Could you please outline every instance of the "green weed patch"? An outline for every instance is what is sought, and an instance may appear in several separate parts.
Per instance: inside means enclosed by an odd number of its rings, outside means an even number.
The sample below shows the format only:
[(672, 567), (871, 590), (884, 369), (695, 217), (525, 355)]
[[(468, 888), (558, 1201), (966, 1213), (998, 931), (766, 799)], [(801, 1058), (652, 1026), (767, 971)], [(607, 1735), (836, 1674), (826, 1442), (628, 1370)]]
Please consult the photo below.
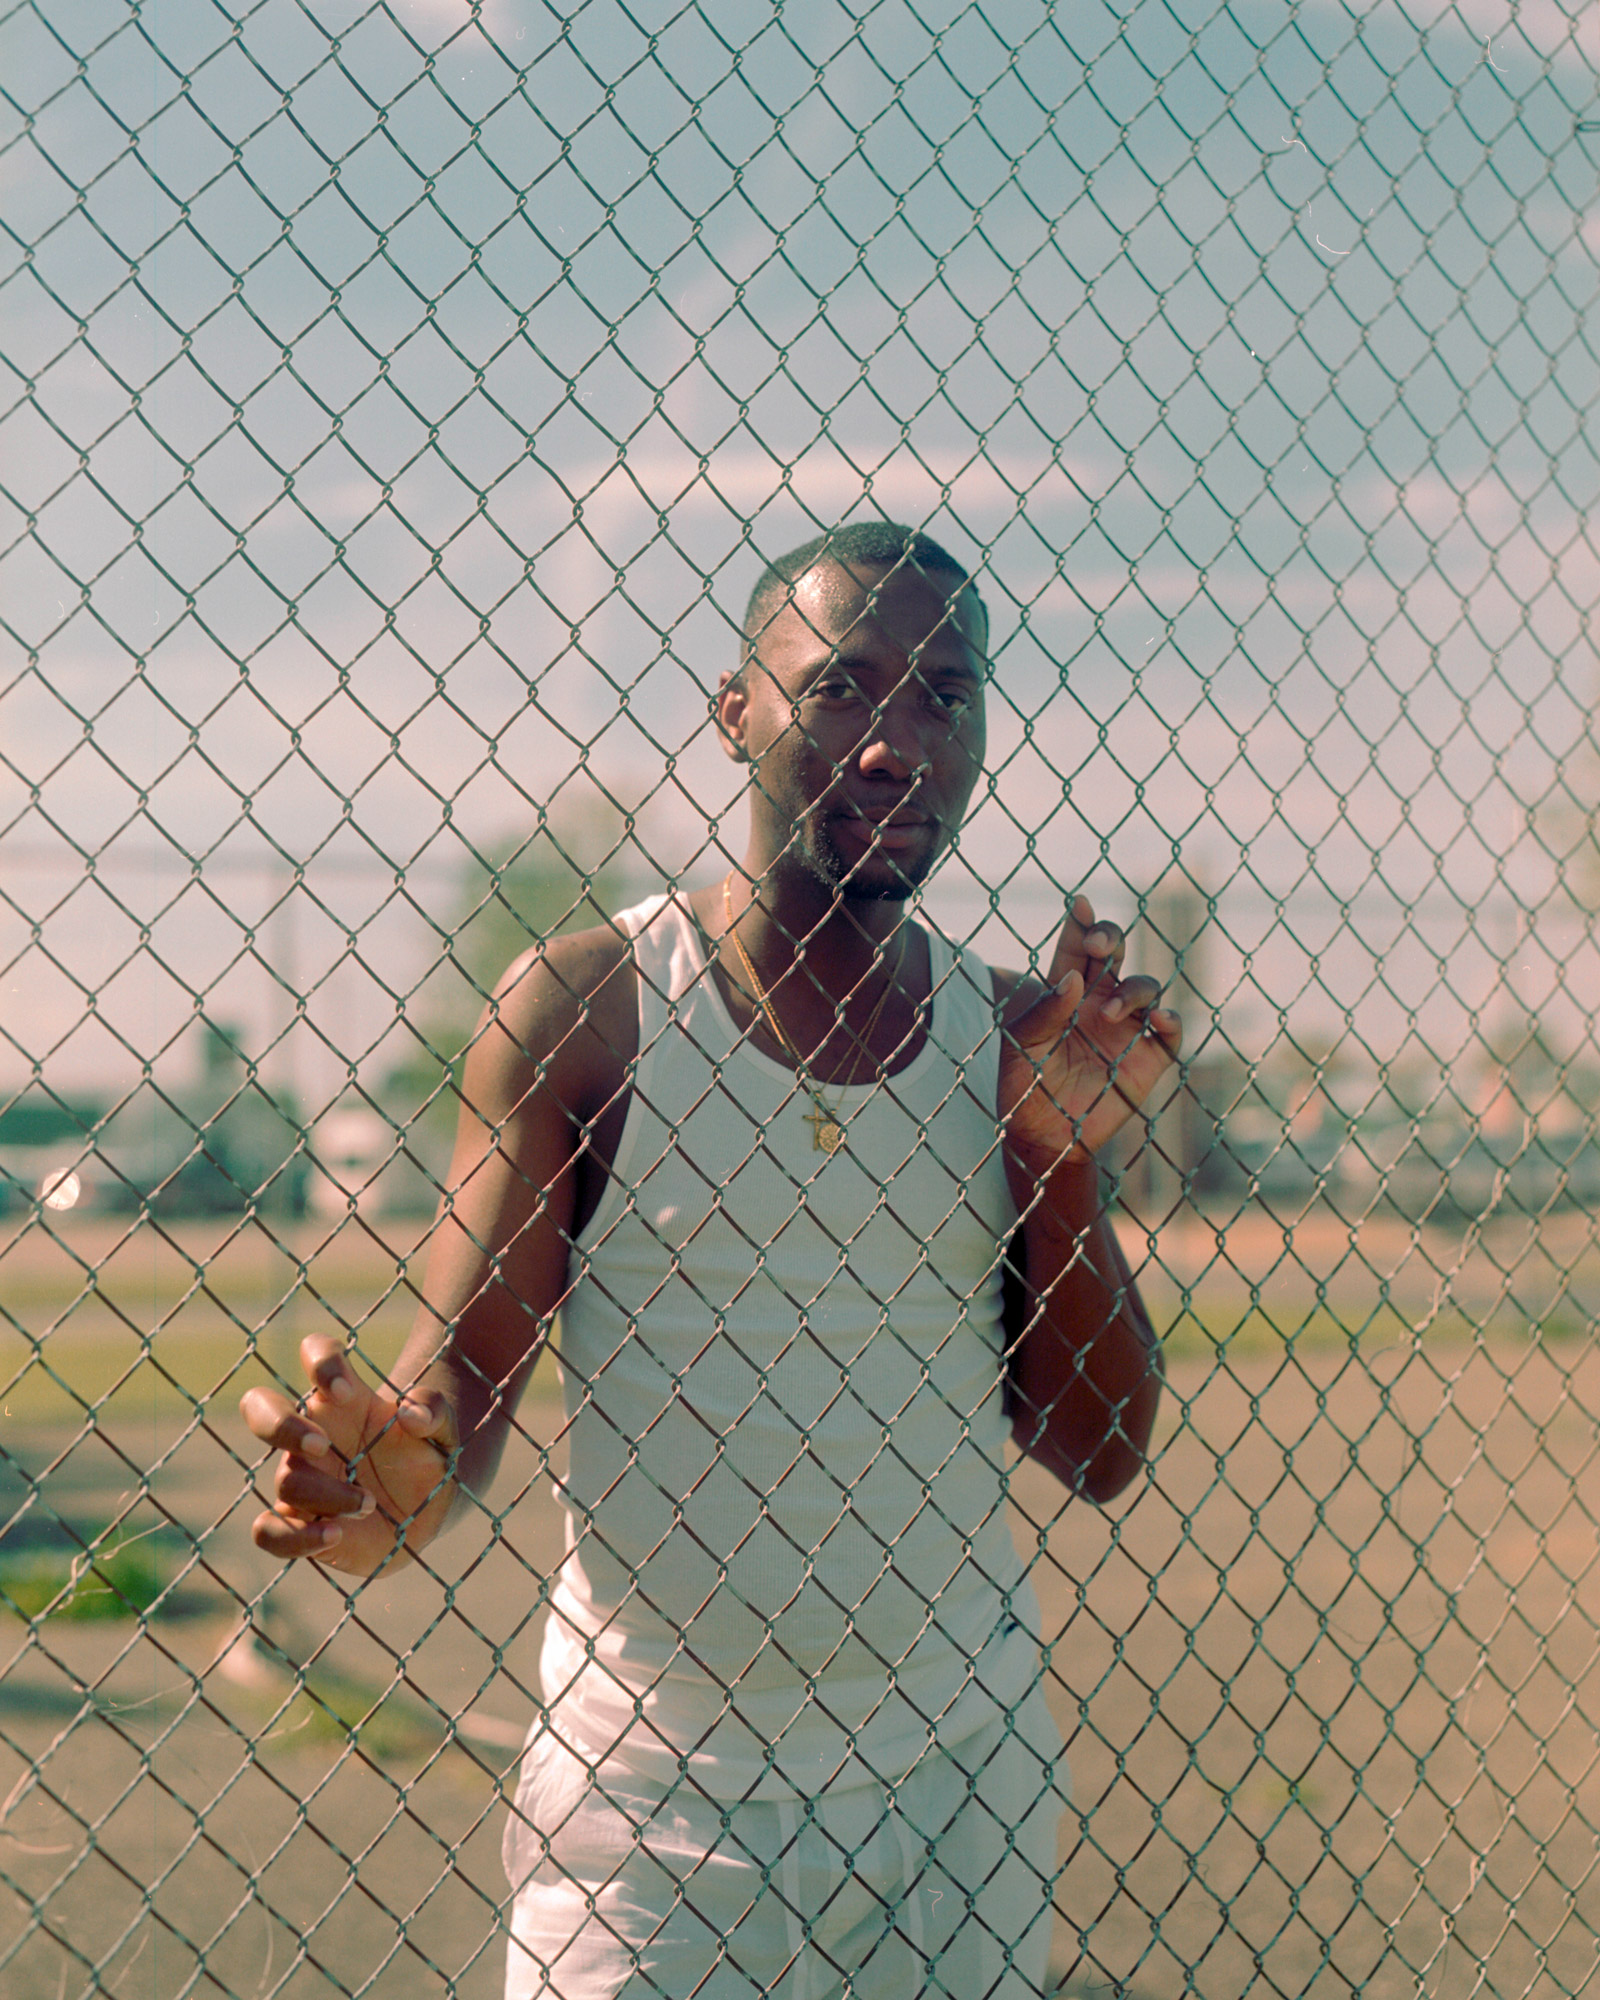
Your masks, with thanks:
[(11, 1552), (0, 1546), (0, 1606), (30, 1621), (53, 1617), (84, 1621), (142, 1617), (157, 1605), (170, 1585), (176, 1569), (175, 1551), (165, 1542), (147, 1534), (117, 1539), (92, 1552), (38, 1546)]

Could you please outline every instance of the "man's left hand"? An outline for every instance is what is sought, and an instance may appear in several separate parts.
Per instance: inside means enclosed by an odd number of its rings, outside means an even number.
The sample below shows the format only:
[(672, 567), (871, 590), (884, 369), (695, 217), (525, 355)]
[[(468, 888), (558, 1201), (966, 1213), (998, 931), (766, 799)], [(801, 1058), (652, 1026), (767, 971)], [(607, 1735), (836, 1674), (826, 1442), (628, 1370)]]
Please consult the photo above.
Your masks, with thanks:
[(1009, 1154), (1038, 1181), (1060, 1166), (1087, 1164), (1143, 1103), (1178, 1053), (1182, 1030), (1178, 1014), (1160, 1005), (1159, 983), (1146, 976), (1120, 977), (1126, 941), (1118, 926), (1097, 921), (1087, 896), (1073, 900), (1049, 969), (1047, 990), (1007, 1023), (1000, 1058), (999, 1102)]

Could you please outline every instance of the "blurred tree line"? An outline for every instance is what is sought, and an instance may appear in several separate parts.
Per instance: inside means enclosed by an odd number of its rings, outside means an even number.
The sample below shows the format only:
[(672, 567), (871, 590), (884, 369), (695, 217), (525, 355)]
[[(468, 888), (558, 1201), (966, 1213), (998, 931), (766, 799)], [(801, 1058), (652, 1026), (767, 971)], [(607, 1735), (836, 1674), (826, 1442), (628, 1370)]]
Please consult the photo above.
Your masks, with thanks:
[(494, 989), (510, 966), (549, 938), (601, 924), (657, 887), (618, 809), (597, 799), (548, 815), (529, 833), (498, 843), (465, 868), (453, 908), (441, 929), (439, 960), (411, 998), (405, 1016), (414, 1038), (412, 1053), (383, 1076), (375, 1100), (413, 1169), (426, 1182), (404, 1196), (405, 1205), (432, 1204), (447, 1167), (460, 1104), (460, 1083), (467, 1053), (480, 1030)]

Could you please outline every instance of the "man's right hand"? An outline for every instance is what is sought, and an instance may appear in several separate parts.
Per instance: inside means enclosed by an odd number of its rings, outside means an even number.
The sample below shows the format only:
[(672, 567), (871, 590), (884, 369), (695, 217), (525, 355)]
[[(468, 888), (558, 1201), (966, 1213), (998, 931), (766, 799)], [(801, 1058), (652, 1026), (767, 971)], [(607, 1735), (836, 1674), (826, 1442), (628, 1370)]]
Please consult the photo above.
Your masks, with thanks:
[(312, 1388), (298, 1408), (276, 1388), (254, 1387), (241, 1398), (241, 1411), (252, 1434), (281, 1455), (275, 1474), (275, 1507), (256, 1516), (251, 1533), (257, 1547), (286, 1560), (307, 1557), (358, 1576), (373, 1576), (392, 1562), (405, 1562), (443, 1527), (455, 1489), (452, 1466), (458, 1443), (454, 1412), (438, 1390), (415, 1387), (397, 1396), (387, 1387), (373, 1390), (352, 1370), (341, 1342), (316, 1334), (301, 1342), (301, 1359)]

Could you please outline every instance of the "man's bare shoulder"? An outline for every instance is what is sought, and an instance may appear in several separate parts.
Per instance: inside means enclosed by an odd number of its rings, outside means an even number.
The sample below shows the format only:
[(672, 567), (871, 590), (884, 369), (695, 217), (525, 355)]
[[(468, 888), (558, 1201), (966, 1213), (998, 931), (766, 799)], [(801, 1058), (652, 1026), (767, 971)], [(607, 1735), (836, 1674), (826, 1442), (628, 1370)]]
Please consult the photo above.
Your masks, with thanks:
[(632, 939), (619, 925), (608, 923), (543, 940), (515, 959), (497, 983), (486, 1016), (479, 1047), (485, 1060), (495, 1066), (532, 1067), (570, 1103), (613, 1091), (637, 1052), (637, 992)]
[(510, 964), (496, 987), (496, 997), (502, 1008), (535, 1007), (581, 1008), (601, 998), (620, 973), (632, 966), (633, 940), (619, 924), (607, 922), (578, 931), (550, 936), (529, 948)]

